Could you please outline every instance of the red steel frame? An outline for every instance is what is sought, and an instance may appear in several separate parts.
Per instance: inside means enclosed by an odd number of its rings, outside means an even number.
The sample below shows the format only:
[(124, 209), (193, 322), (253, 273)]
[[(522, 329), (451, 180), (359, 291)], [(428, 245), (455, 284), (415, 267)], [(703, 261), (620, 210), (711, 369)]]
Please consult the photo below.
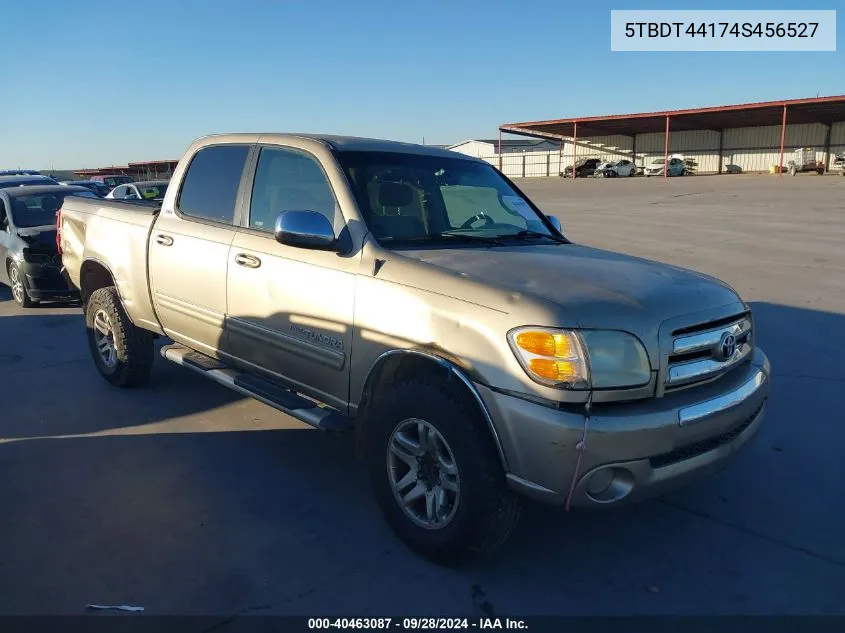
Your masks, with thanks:
[(664, 180), (668, 178), (669, 147), (670, 123), (670, 118), (667, 114), (666, 118), (665, 133), (664, 165)]
[(571, 118), (567, 119), (556, 119), (536, 121), (503, 124), (499, 126), (507, 131), (511, 128), (517, 128), (511, 131), (517, 134), (521, 132), (520, 128), (535, 125), (563, 124), (575, 122), (588, 123), (592, 121), (596, 122), (625, 119), (634, 119), (658, 116), (680, 116), (690, 114), (701, 114), (718, 112), (751, 110), (769, 107), (811, 104), (820, 104), (838, 102), (845, 99), (845, 95), (761, 102), (723, 106), (715, 106), (698, 108), (626, 114)]
[(502, 131), (500, 127), (499, 131), (498, 146), (498, 153), (499, 157), (498, 162), (499, 163), (498, 167), (501, 172), (503, 167), (502, 150)]
[(780, 156), (778, 174), (781, 179), (783, 175), (784, 145), (785, 145), (785, 138), (787, 119), (787, 106), (785, 105), (783, 106), (782, 129), (780, 145)]
[(573, 175), (572, 173), (573, 181), (577, 176), (576, 167), (577, 145), (577, 120), (573, 125)]

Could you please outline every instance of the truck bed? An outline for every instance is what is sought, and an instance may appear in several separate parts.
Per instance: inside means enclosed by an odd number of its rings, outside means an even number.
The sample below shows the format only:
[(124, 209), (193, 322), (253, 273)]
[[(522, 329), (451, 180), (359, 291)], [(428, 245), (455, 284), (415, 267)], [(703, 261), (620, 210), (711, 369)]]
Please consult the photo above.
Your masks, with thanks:
[(124, 306), (129, 316), (136, 325), (156, 331), (160, 329), (150, 298), (147, 261), (150, 235), (161, 206), (158, 202), (98, 199), (68, 196), (61, 209), (60, 231), (63, 266), (72, 284), (80, 289), (82, 274), (96, 267), (105, 268), (114, 280), (120, 291)]

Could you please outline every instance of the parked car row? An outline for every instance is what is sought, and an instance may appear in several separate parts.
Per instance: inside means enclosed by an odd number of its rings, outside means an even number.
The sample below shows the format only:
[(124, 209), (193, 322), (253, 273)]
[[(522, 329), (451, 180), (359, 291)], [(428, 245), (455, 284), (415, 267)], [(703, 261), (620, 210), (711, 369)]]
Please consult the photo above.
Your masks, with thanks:
[[(597, 158), (584, 158), (576, 161), (574, 172), (576, 178), (595, 177), (609, 178), (614, 177), (632, 177), (641, 173), (646, 176), (662, 176), (665, 165), (665, 158), (656, 158), (650, 163), (643, 167), (639, 167), (632, 161), (628, 159), (623, 159), (616, 161), (608, 161)], [(690, 171), (689, 165), (681, 158), (672, 156), (668, 162), (668, 176), (680, 176), (687, 175)], [(571, 178), (573, 174), (573, 168), (570, 164), (564, 170), (563, 177)]]
[(168, 180), (133, 182), (129, 175), (95, 176), (88, 180), (68, 181), (61, 183), (52, 178), (30, 170), (11, 170), (0, 176), (0, 267), (0, 283), (8, 285), (16, 302), (23, 307), (29, 307), (41, 301), (73, 299), (79, 295), (61, 273), (61, 263), (57, 239), (58, 214), (66, 198), (70, 196), (97, 199), (135, 200), (143, 204), (157, 206), (165, 196)]

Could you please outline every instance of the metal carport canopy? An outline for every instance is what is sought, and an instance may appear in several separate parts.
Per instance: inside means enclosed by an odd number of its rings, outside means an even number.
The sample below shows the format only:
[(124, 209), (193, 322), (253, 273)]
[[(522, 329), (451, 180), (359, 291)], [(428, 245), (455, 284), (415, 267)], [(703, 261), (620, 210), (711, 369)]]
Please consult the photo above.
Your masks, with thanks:
[(829, 125), (838, 121), (845, 121), (845, 96), (831, 96), (689, 109), (642, 113), (572, 118), (503, 124), (498, 127), (501, 132), (541, 138), (591, 137), (610, 135), (632, 136), (645, 133), (665, 132), (667, 116), (671, 121), (672, 131), (693, 130), (723, 130), (728, 128), (782, 125), (784, 109), (788, 111), (789, 124), (808, 123), (818, 123)]

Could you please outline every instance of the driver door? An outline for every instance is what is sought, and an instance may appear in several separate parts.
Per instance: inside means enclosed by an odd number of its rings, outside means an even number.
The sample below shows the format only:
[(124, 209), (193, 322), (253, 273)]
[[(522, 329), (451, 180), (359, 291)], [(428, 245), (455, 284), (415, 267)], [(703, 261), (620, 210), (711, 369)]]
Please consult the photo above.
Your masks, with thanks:
[(273, 233), (276, 217), (282, 211), (305, 210), (321, 213), (328, 218), (337, 237), (346, 225), (332, 188), (319, 162), (311, 155), (294, 147), (269, 145), (260, 148), (245, 226), (237, 230), (229, 252), (226, 292), (227, 300), (226, 328), (232, 356), (249, 371), (278, 382), (339, 408), (346, 407), (349, 396), (349, 365), (352, 342), (355, 281), (361, 255), (342, 256), (334, 252), (287, 246), (276, 241)]

